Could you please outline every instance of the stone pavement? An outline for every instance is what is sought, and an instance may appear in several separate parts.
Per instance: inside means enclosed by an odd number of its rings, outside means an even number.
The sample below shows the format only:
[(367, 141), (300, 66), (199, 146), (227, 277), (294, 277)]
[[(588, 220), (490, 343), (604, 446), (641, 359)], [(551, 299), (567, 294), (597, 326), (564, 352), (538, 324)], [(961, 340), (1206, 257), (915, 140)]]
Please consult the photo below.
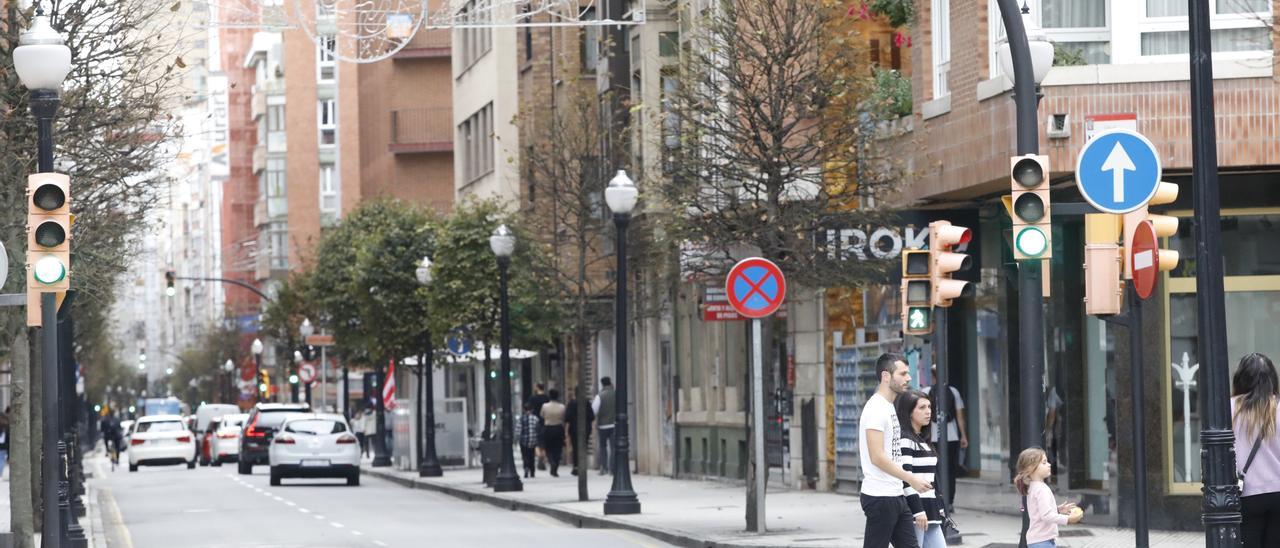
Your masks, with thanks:
[[(630, 516), (604, 516), (603, 501), (610, 488), (612, 477), (589, 473), (590, 502), (577, 501), (577, 479), (564, 467), (558, 479), (541, 470), (535, 479), (523, 479), (525, 490), (517, 493), (496, 493), (483, 485), (480, 469), (447, 469), (442, 478), (419, 478), (415, 472), (372, 467), (365, 461), (363, 473), (397, 482), (408, 487), (427, 489), (516, 510), (538, 512), (581, 527), (614, 528), (640, 532), (676, 545), (702, 548), (721, 547), (836, 547), (861, 546), (865, 521), (856, 496), (811, 491), (781, 490), (771, 485), (766, 502), (768, 532), (764, 534), (745, 533), (745, 487), (740, 483), (716, 481), (682, 480), (635, 474), (632, 483), (642, 505), (642, 513)], [(955, 516), (964, 536), (963, 546), (985, 548), (1016, 547), (1021, 523), (1019, 517), (963, 510)], [(1089, 525), (1063, 526), (1058, 546), (1073, 548), (1134, 546), (1134, 536), (1131, 530)], [(1151, 531), (1152, 547), (1188, 547), (1205, 545), (1202, 532)]]

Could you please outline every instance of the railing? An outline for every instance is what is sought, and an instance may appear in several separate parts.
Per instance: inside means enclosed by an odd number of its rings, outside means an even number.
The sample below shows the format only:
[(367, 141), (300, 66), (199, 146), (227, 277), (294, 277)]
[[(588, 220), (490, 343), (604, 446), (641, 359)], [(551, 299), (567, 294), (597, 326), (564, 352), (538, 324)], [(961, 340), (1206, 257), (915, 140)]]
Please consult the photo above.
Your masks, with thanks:
[(395, 59), (406, 59), (421, 58), (450, 57), (452, 36), (450, 29), (420, 29), (409, 43), (392, 57)]
[(451, 107), (430, 107), (422, 108), (391, 110), (391, 134), (389, 150), (394, 153), (437, 152), (453, 151), (453, 132), (452, 111)]

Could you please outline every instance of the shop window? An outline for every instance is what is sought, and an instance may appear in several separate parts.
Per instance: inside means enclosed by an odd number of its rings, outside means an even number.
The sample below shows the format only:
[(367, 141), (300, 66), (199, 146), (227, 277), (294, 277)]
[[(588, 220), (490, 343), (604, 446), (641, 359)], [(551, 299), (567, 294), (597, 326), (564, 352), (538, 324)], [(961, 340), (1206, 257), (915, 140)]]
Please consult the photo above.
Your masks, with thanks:
[[(1200, 492), (1200, 435), (1202, 412), (1200, 405), (1200, 366), (1197, 314), (1193, 221), (1188, 214), (1180, 219), (1180, 231), (1168, 241), (1168, 248), (1181, 251), (1181, 264), (1167, 279), (1167, 346), (1165, 420), (1166, 457), (1170, 492), (1191, 494)], [(1234, 213), (1227, 211), (1222, 216), (1222, 231), (1227, 342), (1227, 363), (1229, 374), (1234, 374), (1239, 359), (1252, 351), (1280, 357), (1280, 325), (1273, 320), (1280, 316), (1280, 265), (1262, 250), (1273, 247), (1280, 228), (1280, 211), (1245, 211)]]

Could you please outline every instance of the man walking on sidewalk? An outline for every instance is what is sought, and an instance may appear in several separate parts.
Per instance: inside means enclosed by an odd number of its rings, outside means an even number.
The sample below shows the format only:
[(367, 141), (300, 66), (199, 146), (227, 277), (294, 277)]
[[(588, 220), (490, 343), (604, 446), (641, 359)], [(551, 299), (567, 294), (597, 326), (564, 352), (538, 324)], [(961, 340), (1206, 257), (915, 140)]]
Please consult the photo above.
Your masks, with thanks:
[(860, 416), (859, 448), (863, 479), (859, 501), (867, 518), (863, 548), (887, 548), (891, 543), (894, 548), (920, 548), (914, 531), (914, 519), (907, 502), (903, 487), (904, 482), (917, 492), (927, 492), (933, 488), (930, 484), (902, 468), (900, 443), (901, 428), (894, 405), (897, 396), (908, 391), (911, 378), (906, 361), (899, 354), (885, 353), (877, 359), (876, 372), (879, 379), (878, 388), (865, 405)]
[(599, 446), (598, 463), (601, 468), (601, 475), (612, 473), (613, 441), (615, 414), (615, 396), (610, 377), (602, 377), (600, 382), (602, 387), (592, 402), (592, 409), (596, 417), (599, 433)]

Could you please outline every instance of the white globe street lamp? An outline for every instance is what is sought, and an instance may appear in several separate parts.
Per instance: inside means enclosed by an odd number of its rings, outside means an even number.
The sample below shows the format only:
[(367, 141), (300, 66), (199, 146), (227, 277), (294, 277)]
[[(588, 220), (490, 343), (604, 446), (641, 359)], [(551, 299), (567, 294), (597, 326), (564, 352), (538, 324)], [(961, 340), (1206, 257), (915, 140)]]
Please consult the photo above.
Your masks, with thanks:
[(501, 224), (491, 233), (490, 242), (491, 249), (496, 256), (500, 258), (508, 258), (513, 254), (515, 246), (515, 238), (513, 234), (505, 224)]
[[(1054, 54), (1054, 46), (1029, 12), (1028, 8), (1024, 5), (1021, 16), (1026, 30), (1028, 43), (1030, 48), (1033, 71), (1033, 78), (1037, 86), (1043, 82), (1052, 66)], [(997, 57), (1004, 75), (1009, 82), (1013, 82), (1014, 76), (1013, 62), (1007, 36), (997, 43)]]
[(432, 280), (432, 267), (433, 263), (429, 257), (423, 257), (419, 265), (415, 270), (415, 275), (418, 282), (423, 285), (428, 285)]
[(605, 191), (605, 200), (611, 211), (616, 214), (630, 214), (636, 205), (638, 197), (638, 190), (634, 183), (624, 170), (618, 170), (615, 176), (609, 183)]

